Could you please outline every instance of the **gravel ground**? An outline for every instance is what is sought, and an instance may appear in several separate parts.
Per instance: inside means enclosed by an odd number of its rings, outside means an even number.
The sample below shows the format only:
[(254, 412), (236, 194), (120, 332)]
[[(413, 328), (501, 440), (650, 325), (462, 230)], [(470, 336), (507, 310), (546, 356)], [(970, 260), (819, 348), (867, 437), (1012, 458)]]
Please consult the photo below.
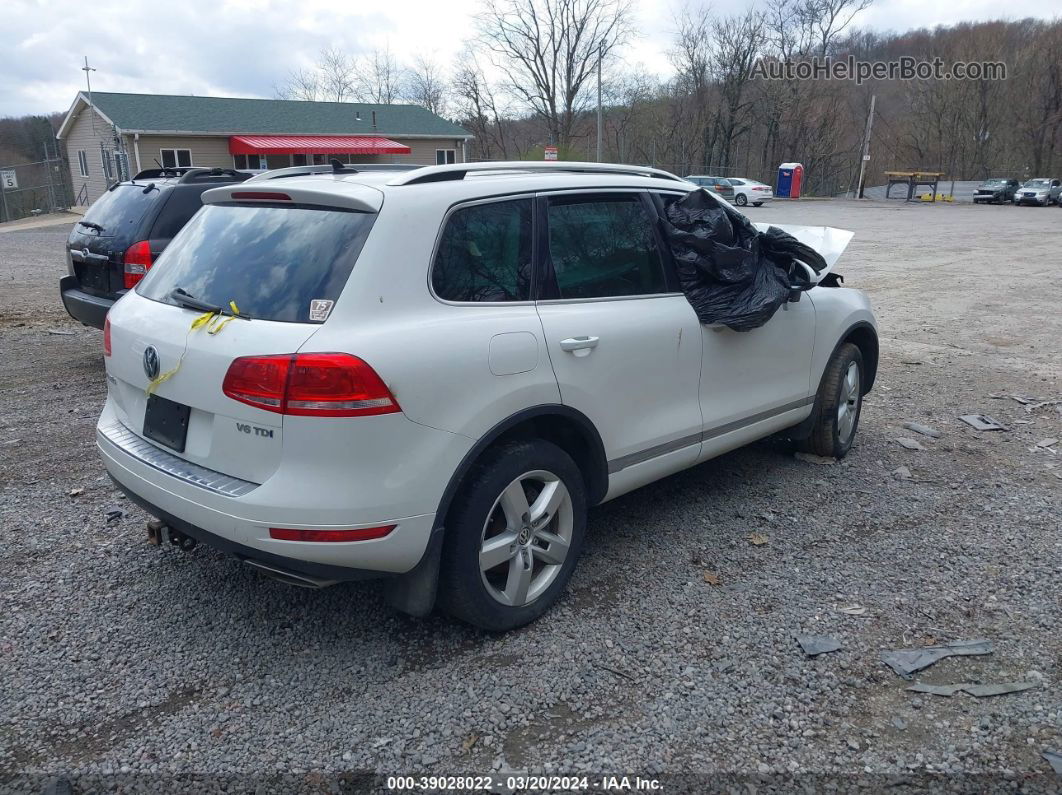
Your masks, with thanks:
[[(1062, 784), (1041, 754), (1062, 748), (1062, 534), (1062, 458), (1036, 442), (1062, 435), (1062, 413), (1049, 404), (1033, 411), (1005, 395), (1060, 399), (1059, 210), (811, 201), (750, 210), (756, 220), (833, 224), (857, 231), (839, 270), (874, 299), (884, 335), (878, 385), (866, 401), (857, 448), (840, 464), (798, 461), (777, 441), (762, 441), (593, 510), (585, 552), (567, 598), (538, 624), (503, 636), (488, 636), (441, 616), (416, 621), (389, 612), (372, 583), (308, 592), (274, 583), (206, 548), (187, 554), (146, 545), (143, 514), (118, 496), (96, 458), (92, 429), (105, 392), (99, 334), (67, 319), (55, 295), (67, 227), (0, 234), (0, 536), (5, 550), (0, 565), (0, 791), (38, 791), (51, 776), (68, 777), (77, 791), (245, 791), (373, 791), (369, 774), (516, 771), (657, 776), (667, 792), (702, 792), (758, 775), (760, 790), (883, 788), (895, 782), (966, 791), (1057, 791)], [(914, 676), (925, 683), (1029, 681), (1037, 688), (993, 698), (920, 696), (880, 661), (880, 651), (971, 638), (991, 639), (992, 655), (946, 659)], [(792, 636), (798, 632), (836, 637), (841, 651), (806, 658)], [(979, 433), (955, 419), (967, 413), (990, 413), (1010, 430)], [(903, 429), (905, 420), (940, 430), (938, 440)], [(907, 450), (894, 439), (916, 436), (924, 450)]]

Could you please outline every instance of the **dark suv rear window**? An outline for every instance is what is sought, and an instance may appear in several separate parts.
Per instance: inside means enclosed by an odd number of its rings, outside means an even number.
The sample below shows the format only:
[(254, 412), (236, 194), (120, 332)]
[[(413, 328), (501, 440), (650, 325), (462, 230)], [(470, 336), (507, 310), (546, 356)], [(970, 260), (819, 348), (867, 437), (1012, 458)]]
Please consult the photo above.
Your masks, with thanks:
[(177, 286), (200, 301), (226, 308), (232, 300), (241, 313), (255, 318), (291, 322), (323, 322), (343, 288), (376, 218), (375, 214), (303, 207), (208, 205), (177, 235), (135, 290), (145, 298), (177, 305), (170, 294)]
[(101, 226), (100, 236), (105, 237), (119, 236), (131, 233), (136, 229), (147, 211), (160, 197), (160, 190), (154, 187), (145, 193), (146, 185), (120, 184), (104, 194), (91, 205), (84, 218), (85, 221)]

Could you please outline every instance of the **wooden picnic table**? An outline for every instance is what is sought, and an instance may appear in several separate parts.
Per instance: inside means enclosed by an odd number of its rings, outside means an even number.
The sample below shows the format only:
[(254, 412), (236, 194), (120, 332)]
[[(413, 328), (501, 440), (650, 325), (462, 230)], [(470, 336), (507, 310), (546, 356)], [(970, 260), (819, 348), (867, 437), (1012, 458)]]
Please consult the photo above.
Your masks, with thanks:
[(895, 185), (907, 185), (906, 201), (912, 201), (917, 187), (924, 186), (931, 187), (933, 197), (932, 201), (936, 200), (939, 181), (945, 176), (945, 172), (936, 172), (916, 170), (912, 171), (888, 171), (884, 172), (887, 179), (886, 199), (890, 198), (891, 188)]

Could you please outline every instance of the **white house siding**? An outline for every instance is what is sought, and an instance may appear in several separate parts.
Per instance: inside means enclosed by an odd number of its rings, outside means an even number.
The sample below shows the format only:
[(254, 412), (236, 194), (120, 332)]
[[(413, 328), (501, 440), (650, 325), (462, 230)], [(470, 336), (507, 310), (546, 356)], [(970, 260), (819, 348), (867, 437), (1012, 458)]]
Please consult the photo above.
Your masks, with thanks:
[(209, 167), (232, 168), (234, 162), (229, 152), (228, 136), (167, 136), (140, 134), (139, 146), (141, 165), (143, 169), (158, 168), (156, 161), (162, 162), (161, 149), (187, 149), (191, 151), (192, 165), (196, 167)]
[[(104, 193), (108, 186), (101, 157), (101, 142), (105, 142), (109, 148), (113, 148), (113, 135), (111, 125), (98, 114), (84, 107), (76, 119), (72, 122), (64, 140), (66, 146), (71, 176), (71, 184), (76, 198), (83, 186), (87, 186), (88, 199), (90, 203)], [(79, 167), (78, 150), (85, 150), (88, 164), (88, 177), (81, 176)], [(93, 130), (92, 113), (95, 113), (95, 130)]]
[(462, 139), (420, 139), (395, 137), (396, 141), (410, 147), (411, 153), (407, 155), (386, 156), (381, 158), (381, 162), (391, 162), (402, 163), (406, 162), (424, 165), (436, 165), (436, 149), (455, 149), (456, 163), (462, 163)]
[[(139, 145), (141, 169), (156, 168), (155, 158), (161, 161), (160, 149), (166, 148), (191, 150), (193, 166), (234, 168), (233, 156), (229, 153), (229, 136), (164, 136), (140, 134)], [(410, 155), (382, 155), (365, 157), (362, 162), (436, 164), (436, 149), (455, 149), (457, 162), (462, 162), (462, 143), (460, 139), (420, 139), (395, 137), (396, 141), (411, 148)], [(289, 166), (289, 155), (270, 156), (268, 165), (272, 168)], [(136, 170), (134, 150), (131, 143), (129, 149), (132, 168)]]
[[(229, 136), (171, 136), (140, 134), (138, 140), (131, 134), (124, 134), (123, 138), (129, 158), (130, 177), (139, 170), (158, 167), (156, 161), (162, 162), (161, 149), (190, 149), (193, 166), (232, 168), (234, 163), (229, 147)], [(98, 115), (94, 134), (88, 109), (86, 107), (71, 125), (65, 138), (75, 196), (86, 184), (89, 204), (104, 193), (108, 186), (103, 169), (100, 153), (101, 140), (110, 148), (113, 144), (111, 126)], [(409, 155), (382, 155), (351, 158), (365, 162), (431, 165), (436, 164), (436, 149), (454, 149), (457, 163), (462, 162), (462, 141), (458, 139), (395, 138), (399, 142), (411, 148)], [(77, 152), (84, 148), (88, 159), (89, 177), (80, 176)], [(288, 165), (288, 155), (270, 157), (270, 167), (283, 167)], [(136, 160), (139, 150), (139, 166)]]

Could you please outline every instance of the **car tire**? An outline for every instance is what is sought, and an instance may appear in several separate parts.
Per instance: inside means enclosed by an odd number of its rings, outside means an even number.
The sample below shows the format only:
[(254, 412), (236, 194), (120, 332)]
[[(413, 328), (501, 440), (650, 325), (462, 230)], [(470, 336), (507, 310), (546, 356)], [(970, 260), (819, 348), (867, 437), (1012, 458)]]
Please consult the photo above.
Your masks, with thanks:
[(843, 458), (852, 447), (856, 434), (862, 406), (862, 391), (864, 364), (860, 349), (855, 344), (845, 343), (838, 348), (826, 366), (816, 398), (817, 419), (809, 436), (797, 444), (803, 451), (824, 457)]
[(736, 194), (734, 199), (734, 203), (738, 206), (745, 207), (748, 203), (748, 197), (744, 194)]
[(586, 489), (580, 469), (566, 452), (548, 441), (537, 440), (508, 442), (487, 452), (470, 472), (446, 520), (438, 599), (441, 607), (451, 615), (487, 631), (502, 632), (528, 624), (546, 612), (561, 596), (577, 564), (585, 534), (587, 507)]

